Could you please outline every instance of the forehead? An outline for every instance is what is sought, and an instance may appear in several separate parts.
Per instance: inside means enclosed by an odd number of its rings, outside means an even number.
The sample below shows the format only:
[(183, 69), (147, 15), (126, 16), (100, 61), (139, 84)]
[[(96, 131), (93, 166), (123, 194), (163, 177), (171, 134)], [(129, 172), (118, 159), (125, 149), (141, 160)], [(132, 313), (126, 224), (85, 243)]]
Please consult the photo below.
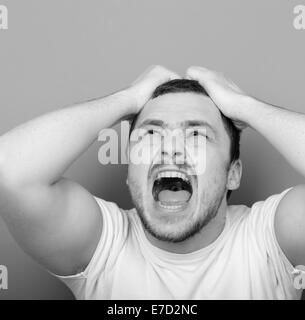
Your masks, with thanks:
[(141, 126), (141, 124), (147, 120), (161, 120), (170, 126), (170, 125), (184, 122), (189, 120), (192, 121), (197, 121), (199, 120), (207, 122), (217, 131), (225, 131), (219, 110), (210, 98), (201, 94), (186, 92), (188, 93), (171, 93), (163, 95), (148, 101), (142, 110), (137, 121), (137, 127)]

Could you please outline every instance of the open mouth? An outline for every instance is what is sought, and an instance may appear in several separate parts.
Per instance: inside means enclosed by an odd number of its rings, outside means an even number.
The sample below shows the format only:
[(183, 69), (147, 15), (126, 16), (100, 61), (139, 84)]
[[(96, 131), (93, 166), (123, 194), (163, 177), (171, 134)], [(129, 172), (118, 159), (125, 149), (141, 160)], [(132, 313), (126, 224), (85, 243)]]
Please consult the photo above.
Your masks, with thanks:
[(188, 203), (191, 198), (193, 193), (193, 189), (192, 185), (191, 180), (188, 175), (182, 172), (178, 171), (164, 171), (158, 173), (154, 181), (152, 191), (153, 197), (156, 202), (162, 207), (166, 209), (179, 209), (183, 207)]

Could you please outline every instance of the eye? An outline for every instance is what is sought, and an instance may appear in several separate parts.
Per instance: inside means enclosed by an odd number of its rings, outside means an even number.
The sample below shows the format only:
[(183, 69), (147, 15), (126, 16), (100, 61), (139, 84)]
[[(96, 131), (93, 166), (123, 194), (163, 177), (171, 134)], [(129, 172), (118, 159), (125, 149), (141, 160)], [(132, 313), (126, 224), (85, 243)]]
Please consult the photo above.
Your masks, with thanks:
[(153, 128), (148, 128), (150, 129), (146, 129), (146, 135), (153, 136), (159, 136), (161, 135), (161, 131), (159, 129)]
[(207, 138), (207, 135), (204, 129), (204, 131), (201, 130), (195, 129), (193, 130), (192, 131), (190, 135), (192, 137), (196, 137), (201, 136)]
[(198, 136), (199, 134), (198, 130), (194, 130), (192, 135), (194, 136)]
[(156, 133), (157, 132), (153, 129), (148, 129), (147, 132), (149, 135), (152, 135)]

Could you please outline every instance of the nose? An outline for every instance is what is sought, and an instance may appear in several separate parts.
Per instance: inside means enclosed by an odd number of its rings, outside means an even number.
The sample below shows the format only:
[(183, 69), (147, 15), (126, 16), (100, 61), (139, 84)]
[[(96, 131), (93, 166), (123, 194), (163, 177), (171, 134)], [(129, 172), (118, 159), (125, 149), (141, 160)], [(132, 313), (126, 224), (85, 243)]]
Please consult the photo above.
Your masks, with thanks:
[(169, 153), (166, 151), (162, 150), (161, 153), (162, 157), (168, 157), (175, 158), (183, 156), (183, 152), (175, 152)]
[(164, 161), (169, 160), (173, 161), (177, 163), (184, 160), (184, 154), (185, 156), (184, 149), (185, 149), (184, 144), (184, 138), (177, 134), (165, 134), (167, 135), (163, 136), (162, 143), (161, 152), (162, 160)]

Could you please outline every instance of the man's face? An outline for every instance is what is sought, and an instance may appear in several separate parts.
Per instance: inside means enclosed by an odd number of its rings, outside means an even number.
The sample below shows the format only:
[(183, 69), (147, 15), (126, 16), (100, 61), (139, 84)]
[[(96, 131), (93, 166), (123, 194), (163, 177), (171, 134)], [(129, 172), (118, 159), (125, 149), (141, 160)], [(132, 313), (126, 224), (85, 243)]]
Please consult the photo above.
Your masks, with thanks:
[[(139, 215), (147, 231), (159, 240), (177, 242), (183, 241), (195, 234), (215, 216), (221, 202), (225, 195), (229, 162), (230, 139), (226, 131), (219, 111), (210, 98), (201, 94), (191, 93), (169, 93), (151, 100), (145, 105), (138, 118), (135, 129), (132, 134), (130, 144), (130, 162), (128, 172), (128, 183), (131, 195)], [(135, 154), (145, 155), (145, 161), (133, 161)]]

